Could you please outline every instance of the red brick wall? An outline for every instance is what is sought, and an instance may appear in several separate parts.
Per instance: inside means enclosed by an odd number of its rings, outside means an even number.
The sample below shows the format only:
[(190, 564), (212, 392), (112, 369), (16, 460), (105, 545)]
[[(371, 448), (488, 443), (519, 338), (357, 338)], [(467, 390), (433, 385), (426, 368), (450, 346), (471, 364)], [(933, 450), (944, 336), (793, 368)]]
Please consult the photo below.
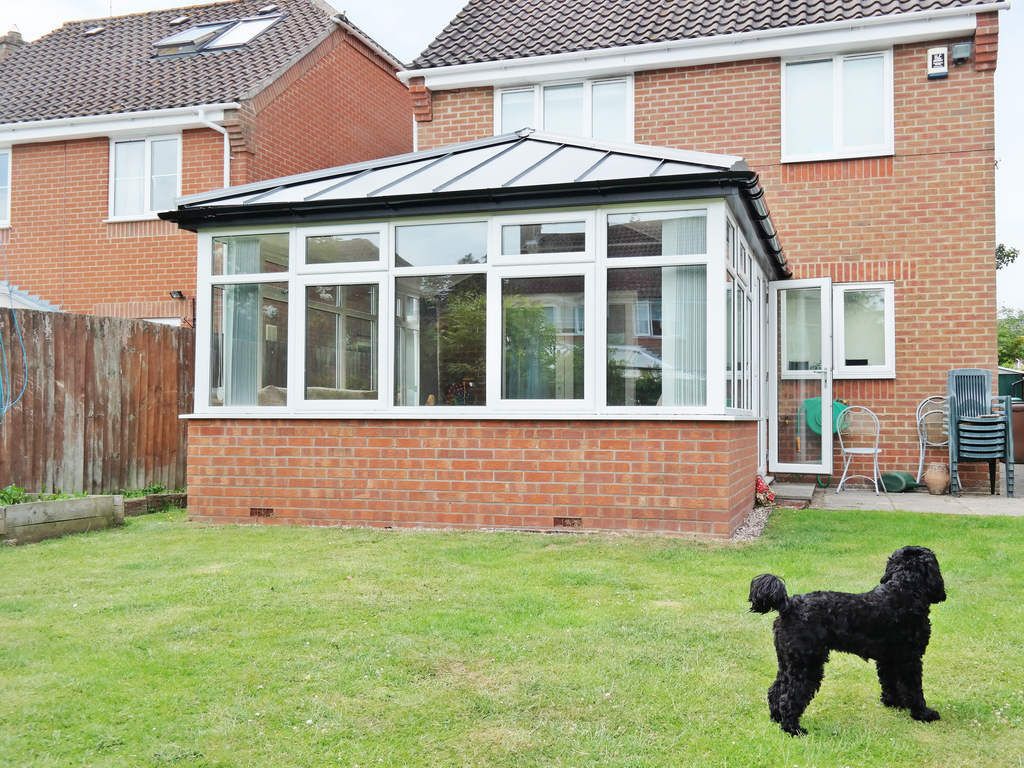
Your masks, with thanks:
[[(757, 434), (753, 424), (702, 422), (604, 422), (289, 420), (192, 420), (189, 431), (189, 513), (214, 522), (331, 524), (406, 527), (552, 529), (556, 518), (580, 518), (580, 530), (634, 531), (727, 536), (753, 507)], [(255, 516), (253, 510), (273, 510), (273, 517)]]
[(486, 87), (434, 92), (431, 97), (433, 120), (429, 122), (418, 122), (416, 126), (418, 133), (418, 150), (425, 150), (492, 136), (494, 131), (493, 112), (493, 88)]
[(235, 169), (239, 177), (236, 183), (255, 181), (411, 152), (413, 147), (411, 106), (406, 87), (396, 78), (394, 66), (360, 41), (339, 28), (303, 60), (244, 107), (239, 117), (248, 157), (244, 169)]

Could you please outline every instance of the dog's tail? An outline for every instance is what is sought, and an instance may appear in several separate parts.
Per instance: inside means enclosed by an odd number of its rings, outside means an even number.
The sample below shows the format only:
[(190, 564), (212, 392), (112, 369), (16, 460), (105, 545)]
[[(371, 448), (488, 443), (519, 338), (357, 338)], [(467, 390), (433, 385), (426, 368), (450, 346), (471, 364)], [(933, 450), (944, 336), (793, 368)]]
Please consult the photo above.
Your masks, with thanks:
[(751, 604), (750, 611), (763, 614), (775, 610), (781, 612), (785, 611), (789, 604), (788, 594), (783, 581), (776, 576), (769, 574), (762, 574), (753, 579), (751, 583), (749, 598)]

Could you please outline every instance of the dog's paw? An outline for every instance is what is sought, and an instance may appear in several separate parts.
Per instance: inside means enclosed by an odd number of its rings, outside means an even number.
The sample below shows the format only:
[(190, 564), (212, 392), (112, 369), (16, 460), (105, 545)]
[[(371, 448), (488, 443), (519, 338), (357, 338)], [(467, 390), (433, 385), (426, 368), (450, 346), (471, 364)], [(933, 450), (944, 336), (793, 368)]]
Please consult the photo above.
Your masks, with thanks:
[(781, 726), (783, 731), (794, 737), (807, 735), (808, 731), (804, 728), (798, 725), (788, 725), (784, 724)]
[(925, 709), (911, 712), (911, 717), (916, 720), (923, 722), (932, 722), (940, 719), (940, 714), (936, 711), (926, 707)]
[(880, 699), (881, 702), (884, 706), (892, 708), (901, 708), (902, 706), (899, 700), (895, 696), (891, 696), (883, 694)]

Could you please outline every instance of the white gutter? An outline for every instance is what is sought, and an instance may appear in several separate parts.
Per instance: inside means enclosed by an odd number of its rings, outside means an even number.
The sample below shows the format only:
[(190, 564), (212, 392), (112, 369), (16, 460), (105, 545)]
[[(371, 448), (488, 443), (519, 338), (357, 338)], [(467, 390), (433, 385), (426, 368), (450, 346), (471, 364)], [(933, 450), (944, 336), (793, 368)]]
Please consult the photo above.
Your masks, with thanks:
[(687, 66), (770, 57), (796, 56), (863, 47), (887, 46), (973, 34), (977, 24), (977, 13), (1009, 9), (1009, 0), (1000, 0), (986, 5), (951, 8), (783, 28), (592, 50), (402, 71), (397, 76), (406, 83), (413, 77), (424, 77), (426, 87), (436, 90), (492, 85), (512, 85), (564, 78), (618, 74), (678, 66)]
[[(230, 148), (230, 141), (228, 132), (224, 127), (209, 120), (206, 117), (205, 107), (199, 107), (197, 110), (197, 115), (199, 119), (205, 126), (214, 130), (222, 134), (223, 138), (223, 187), (227, 189), (230, 185), (230, 163), (231, 159)], [(223, 111), (220, 118), (223, 119)]]
[(109, 137), (118, 138), (203, 127), (212, 121), (223, 121), (228, 110), (238, 109), (240, 104), (232, 102), (136, 112), (95, 115), (16, 123), (0, 124), (0, 146), (37, 142), (98, 137)]

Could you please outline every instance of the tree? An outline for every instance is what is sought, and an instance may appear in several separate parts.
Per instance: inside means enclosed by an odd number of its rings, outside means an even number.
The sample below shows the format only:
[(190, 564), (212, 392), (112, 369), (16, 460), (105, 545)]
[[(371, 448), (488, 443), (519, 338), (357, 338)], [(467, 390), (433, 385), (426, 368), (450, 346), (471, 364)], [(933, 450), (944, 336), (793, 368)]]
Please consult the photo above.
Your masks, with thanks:
[(1013, 310), (1006, 307), (998, 311), (997, 330), (998, 358), (1000, 366), (1024, 369), (1024, 310)]
[(1019, 249), (1008, 247), (1003, 244), (998, 244), (996, 250), (996, 264), (997, 270), (1014, 262), (1019, 254)]

